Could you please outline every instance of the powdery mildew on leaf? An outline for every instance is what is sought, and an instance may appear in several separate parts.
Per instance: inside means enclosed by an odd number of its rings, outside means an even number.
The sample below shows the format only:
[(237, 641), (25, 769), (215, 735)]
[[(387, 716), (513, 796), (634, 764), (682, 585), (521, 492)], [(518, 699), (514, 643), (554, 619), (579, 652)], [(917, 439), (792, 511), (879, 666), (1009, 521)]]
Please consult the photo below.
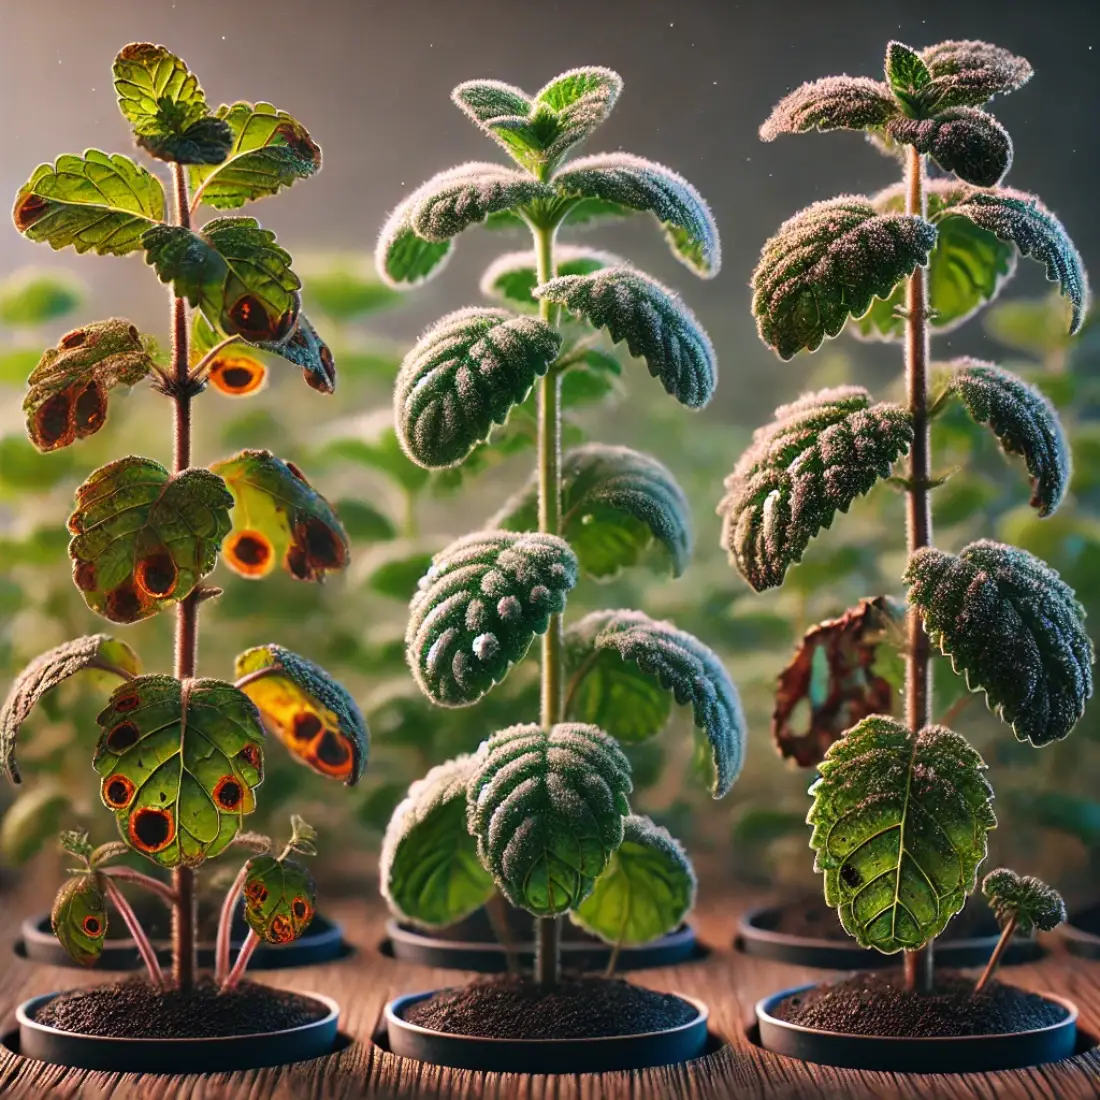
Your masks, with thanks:
[(1002, 928), (1011, 920), (1015, 921), (1018, 935), (1031, 936), (1035, 930), (1047, 932), (1052, 931), (1068, 919), (1065, 904), (1059, 892), (1035, 876), (1021, 875), (1007, 868), (998, 868), (985, 875), (982, 885), (982, 892)]
[(990, 187), (999, 183), (1012, 165), (1013, 145), (1009, 134), (997, 120), (985, 112), (973, 107), (952, 107), (939, 112), (932, 118), (917, 120), (900, 117), (893, 120), (886, 126), (886, 135), (897, 143), (911, 145), (920, 153), (929, 155), (945, 171), (952, 172), (965, 182), (981, 187)]
[[(532, 250), (504, 253), (486, 269), (480, 281), (480, 292), (487, 297), (497, 299), (514, 308), (534, 310), (539, 306), (532, 293), (538, 284), (536, 256)], [(557, 275), (587, 275), (604, 268), (622, 266), (625, 262), (622, 258), (606, 251), (557, 243), (554, 252)]]
[(798, 133), (816, 129), (822, 131), (841, 129), (863, 130), (879, 128), (898, 113), (897, 104), (885, 83), (867, 78), (843, 75), (825, 78), (803, 84), (783, 98), (760, 128), (759, 134), (762, 141), (771, 141), (784, 133)]
[(375, 266), (384, 284), (399, 290), (411, 289), (441, 273), (449, 259), (454, 244), (450, 239), (440, 242), (430, 242), (419, 236), (412, 227), (411, 215), (419, 200), (420, 193), (435, 182), (436, 176), (401, 201), (383, 224), (375, 249)]
[(921, 55), (933, 79), (937, 105), (942, 108), (957, 106), (980, 106), (997, 94), (1007, 94), (1020, 88), (1031, 79), (1034, 71), (1027, 60), (1004, 49), (979, 40), (948, 40), (923, 49)]

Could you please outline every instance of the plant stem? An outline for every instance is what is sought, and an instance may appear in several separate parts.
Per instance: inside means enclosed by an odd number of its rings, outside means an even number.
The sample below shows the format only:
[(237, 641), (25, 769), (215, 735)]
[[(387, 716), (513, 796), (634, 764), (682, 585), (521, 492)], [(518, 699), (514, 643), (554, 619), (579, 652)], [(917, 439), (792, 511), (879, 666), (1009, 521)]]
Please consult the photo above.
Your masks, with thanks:
[(226, 895), (220, 914), (216, 938), (215, 959), (215, 980), (220, 985), (226, 980), (230, 969), (230, 952), (232, 919), (246, 879), (249, 865), (247, 861), (242, 866)]
[(107, 877), (103, 880), (105, 893), (128, 928), (148, 971), (151, 984), (156, 987), (162, 987), (164, 983), (163, 975), (155, 952), (136, 915), (119, 888)]
[[(931, 471), (928, 396), (929, 335), (928, 326), (929, 303), (925, 269), (917, 265), (908, 283), (905, 358), (909, 410), (915, 436), (910, 453), (907, 520), (907, 549), (910, 557), (918, 549), (932, 545), (932, 521), (929, 488)], [(932, 681), (931, 646), (920, 615), (914, 608), (910, 608), (908, 618), (908, 647), (906, 663), (906, 706), (908, 727), (914, 737), (932, 721)], [(924, 156), (911, 146), (907, 149), (907, 214), (923, 217), (927, 214)], [(909, 991), (928, 992), (933, 987), (933, 940), (923, 947), (905, 954), (905, 985)]]
[(993, 976), (1015, 932), (1017, 925), (1017, 919), (1014, 914), (1004, 926), (1000, 937), (974, 990), (975, 994), (981, 992)]
[(154, 894), (171, 906), (175, 905), (177, 901), (176, 895), (172, 888), (159, 880), (132, 869), (120, 866), (118, 867), (100, 868), (100, 873), (112, 879), (134, 883)]
[(261, 942), (256, 933), (250, 930), (238, 954), (232, 969), (220, 987), (222, 992), (226, 992), (235, 988), (241, 979), (254, 952)]
[[(538, 385), (538, 507), (540, 532), (561, 535), (561, 373), (553, 363)], [(551, 616), (548, 628), (542, 640), (541, 684), (541, 723), (548, 731), (563, 718), (563, 623), (561, 613)], [(555, 985), (560, 975), (560, 917), (536, 919), (536, 980), (543, 985)], [(536, 226), (534, 230), (539, 284), (554, 278), (556, 271), (553, 250), (556, 227)], [(540, 317), (549, 324), (557, 326), (558, 310), (555, 304), (543, 299), (540, 303)]]

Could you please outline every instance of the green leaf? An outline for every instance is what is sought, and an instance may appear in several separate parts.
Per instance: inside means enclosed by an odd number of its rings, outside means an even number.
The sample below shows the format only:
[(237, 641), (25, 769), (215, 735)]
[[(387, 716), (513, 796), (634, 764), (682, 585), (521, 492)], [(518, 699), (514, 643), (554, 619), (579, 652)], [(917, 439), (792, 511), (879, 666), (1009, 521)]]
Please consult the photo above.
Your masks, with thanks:
[(986, 874), (983, 880), (982, 891), (1002, 928), (1014, 920), (1017, 933), (1024, 936), (1031, 936), (1035, 930), (1050, 932), (1067, 920), (1065, 904), (1057, 890), (1035, 877), (1026, 875), (1022, 876), (1007, 868), (998, 868)]
[(136, 327), (127, 320), (115, 319), (90, 323), (61, 337), (57, 347), (46, 350), (28, 380), (28, 392), (23, 403), (28, 435), (38, 450), (46, 452), (68, 446), (76, 440), (91, 436), (105, 425), (108, 408), (108, 391), (116, 386), (133, 386), (149, 374), (154, 366), (149, 339), (141, 336)]
[(411, 602), (406, 644), (409, 665), (421, 689), (433, 702), (443, 706), (467, 706), (477, 701), (525, 655), (535, 635), (546, 633), (551, 616), (564, 610), (566, 594), (577, 584), (578, 561), (566, 542), (550, 534), (517, 534), (501, 531), (480, 531), (461, 538), (436, 555)]
[(16, 742), (20, 728), (40, 699), (48, 692), (70, 677), (84, 670), (97, 670), (129, 679), (140, 672), (140, 659), (130, 646), (105, 634), (95, 634), (66, 642), (39, 655), (19, 673), (12, 683), (0, 714), (0, 762), (12, 783), (19, 784), (22, 779), (15, 758)]
[(64, 816), (72, 810), (71, 798), (57, 782), (48, 782), (40, 786), (20, 792), (6, 809), (0, 822), (0, 853), (7, 868), (19, 868), (40, 852), (48, 840), (56, 837)]
[(281, 859), (269, 854), (256, 856), (248, 860), (244, 888), (244, 920), (252, 931), (264, 942), (274, 945), (282, 945), (293, 942), (303, 935), (312, 921), (316, 906), (316, 887), (311, 874), (303, 864), (289, 858)]
[(219, 107), (215, 116), (229, 128), (230, 140), (226, 157), (220, 163), (195, 165), (189, 169), (189, 180), (194, 202), (201, 201), (217, 209), (239, 208), (247, 202), (276, 194), (279, 190), (316, 173), (321, 167), (321, 151), (304, 126), (287, 113), (264, 101), (254, 104), (242, 101)]
[[(533, 251), (517, 251), (503, 255), (486, 269), (480, 281), (481, 292), (487, 297), (499, 300), (510, 307), (531, 310), (539, 308), (532, 292), (538, 284), (536, 256)], [(608, 267), (622, 266), (624, 260), (606, 251), (567, 245), (557, 245), (554, 253), (557, 275), (587, 275)]]
[(398, 535), (397, 528), (390, 518), (372, 505), (357, 498), (346, 498), (337, 502), (336, 506), (342, 526), (349, 537), (357, 542), (376, 542), (394, 540)]
[(41, 164), (17, 195), (13, 216), (15, 227), (32, 241), (48, 243), (55, 250), (71, 245), (79, 254), (92, 250), (101, 255), (123, 255), (143, 247), (143, 235), (165, 217), (165, 196), (160, 180), (126, 157), (89, 149), (81, 156), (67, 155), (59, 157), (54, 165)]
[(1009, 93), (1022, 87), (1033, 76), (1033, 69), (1025, 59), (986, 42), (971, 40), (948, 40), (926, 48), (921, 55), (932, 77), (930, 92), (934, 95), (937, 107), (980, 106), (996, 95)]
[(612, 202), (628, 209), (652, 213), (661, 225), (674, 255), (697, 275), (708, 279), (717, 275), (721, 265), (721, 249), (718, 229), (710, 209), (698, 191), (684, 178), (663, 165), (630, 154), (616, 153), (591, 156), (573, 162), (553, 179), (554, 187), (571, 197), (593, 199)]
[(407, 604), (416, 592), (419, 582), (432, 564), (433, 554), (426, 552), (416, 551), (407, 553), (407, 543), (403, 542), (395, 546), (396, 553), (387, 555), (372, 568), (367, 578), (367, 586), (378, 594)]
[(544, 375), (561, 348), (561, 336), (543, 320), (516, 315), (504, 310), (472, 307), (448, 314), (430, 328), (404, 359), (395, 384), (394, 407), (399, 440), (410, 459), (427, 468), (443, 468), (459, 464), (477, 444), (488, 438), (494, 424), (504, 424), (511, 409), (526, 400), (536, 379)]
[(73, 472), (74, 460), (71, 451), (56, 452), (44, 459), (21, 432), (17, 434), (0, 437), (0, 483), (6, 497), (16, 497), (33, 490), (43, 492), (52, 488), (65, 479)]
[(1002, 368), (972, 359), (955, 361), (955, 369), (948, 382), (949, 391), (957, 395), (975, 422), (988, 424), (1006, 453), (1023, 455), (1032, 481), (1031, 505), (1044, 517), (1054, 512), (1062, 502), (1068, 487), (1071, 471), (1069, 446), (1056, 411), (1051, 403), (1041, 392)]
[(860, 945), (888, 954), (919, 948), (942, 932), (975, 887), (977, 870), (986, 854), (987, 832), (996, 825), (983, 760), (963, 737), (945, 728), (931, 725), (915, 735), (891, 718), (872, 716), (863, 720), (830, 748), (810, 792), (814, 799), (807, 821), (814, 827), (810, 845), (816, 853), (815, 869), (825, 875), (825, 903), (837, 909), (844, 928)]
[(826, 78), (803, 84), (790, 93), (777, 104), (759, 130), (760, 139), (768, 143), (784, 133), (800, 133), (816, 129), (823, 132), (840, 129), (873, 130), (882, 126), (898, 112), (897, 104), (885, 83), (862, 77), (845, 76)]
[(811, 539), (832, 523), (837, 511), (846, 512), (856, 498), (869, 492), (878, 480), (889, 476), (891, 464), (907, 452), (914, 436), (908, 412), (893, 404), (871, 405), (870, 394), (863, 387), (845, 386), (805, 395), (796, 402), (776, 408), (773, 422), (759, 429), (725, 483), (727, 492), (717, 508), (723, 519), (722, 543), (742, 576), (757, 591), (781, 585), (788, 566), (800, 560)]
[[(670, 471), (653, 457), (624, 447), (592, 443), (569, 451), (562, 460), (562, 534), (576, 554), (584, 574), (599, 579), (613, 578), (625, 568), (639, 564), (655, 544), (660, 549), (655, 565), (667, 567), (674, 577), (682, 576), (692, 552), (691, 518), (689, 504)], [(538, 530), (538, 484), (535, 476), (486, 526), (518, 531)]]
[(326, 457), (334, 457), (357, 464), (384, 474), (408, 494), (417, 494), (428, 482), (430, 475), (425, 469), (411, 461), (402, 448), (392, 425), (392, 416), (387, 412), (384, 429), (376, 434), (365, 433), (359, 436), (337, 437), (326, 443), (321, 453)]
[(163, 867), (196, 866), (224, 851), (242, 827), (243, 816), (255, 810), (255, 789), (263, 779), (263, 732), (256, 707), (245, 694), (229, 683), (210, 679), (180, 681), (169, 676), (145, 675), (119, 686), (97, 719), (102, 731), (93, 762), (102, 781), (100, 791), (103, 804), (114, 811), (120, 835), (131, 847)]
[(916, 97), (931, 83), (932, 77), (924, 61), (918, 53), (899, 41), (890, 41), (887, 47), (885, 62), (885, 74), (889, 85), (902, 103), (907, 104)]
[(761, 339), (785, 361), (801, 350), (815, 351), (826, 337), (835, 337), (850, 317), (861, 317), (877, 298), (887, 298), (898, 284), (926, 261), (936, 239), (936, 228), (919, 217), (899, 214), (879, 215), (869, 199), (859, 196), (843, 196), (814, 204), (792, 217), (766, 242), (752, 280), (754, 310)]
[(630, 812), (627, 797), (631, 790), (629, 762), (615, 741), (595, 726), (561, 722), (548, 731), (536, 725), (516, 725), (496, 733), (481, 746), (467, 788), (469, 831), (476, 835), (478, 855), (509, 902), (539, 917), (555, 916), (574, 908), (590, 895), (624, 836), (623, 818)]
[(716, 356), (709, 338), (691, 311), (669, 288), (627, 265), (601, 270), (586, 276), (561, 276), (535, 288), (535, 297), (561, 305), (598, 328), (606, 328), (614, 342), (625, 341), (632, 355), (644, 359), (651, 375), (661, 381), (666, 391), (690, 409), (704, 407), (713, 395), (717, 380)]
[(215, 565), (220, 544), (230, 529), (229, 509), (234, 501), (221, 478), (207, 470), (190, 468), (175, 476), (154, 460), (129, 455), (94, 471), (76, 491), (75, 507), (68, 524), (73, 536), (69, 546), (74, 582), (91, 609), (114, 623), (130, 623), (149, 617), (172, 602), (184, 599)]
[(22, 347), (10, 346), (0, 351), (0, 383), (22, 388), (26, 379), (39, 361), (40, 353), (37, 347)]
[(226, 158), (232, 146), (233, 135), (225, 120), (211, 116), (202, 89), (183, 61), (162, 46), (146, 43), (130, 43), (118, 55), (113, 65), (114, 84), (121, 112), (130, 122), (138, 145), (155, 158), (183, 164), (218, 164)]
[(338, 252), (298, 257), (298, 269), (304, 281), (307, 304), (334, 320), (344, 322), (387, 309), (400, 300), (400, 295), (378, 277), (372, 255), (355, 252)]
[(494, 880), (478, 859), (476, 840), (467, 830), (467, 786), (477, 758), (465, 755), (437, 766), (410, 787), (407, 796), (396, 809), (386, 829), (380, 857), (381, 891), (391, 911), (399, 920), (429, 929), (446, 927), (465, 918), (486, 903), (495, 892)]
[(993, 116), (974, 107), (953, 107), (938, 112), (933, 118), (919, 120), (900, 118), (889, 121), (884, 132), (892, 142), (913, 146), (919, 153), (928, 155), (945, 171), (955, 173), (962, 181), (981, 187), (990, 187), (999, 183), (1012, 165), (1013, 147), (1009, 134)]
[(44, 271), (26, 267), (0, 283), (0, 323), (14, 327), (23, 326), (34, 327), (67, 315), (83, 302), (86, 291), (84, 284), (64, 271)]
[(301, 312), (291, 333), (283, 339), (271, 341), (260, 340), (254, 345), (262, 350), (277, 355), (301, 367), (304, 379), (310, 387), (324, 394), (333, 394), (336, 386), (336, 374), (334, 358), (329, 347), (319, 335), (306, 315)]
[(644, 944), (657, 940), (678, 928), (694, 904), (697, 884), (695, 873), (684, 849), (667, 830), (646, 817), (632, 814), (624, 819), (624, 840), (612, 855), (607, 868), (597, 880), (593, 891), (570, 915), (570, 919), (588, 932), (611, 944)]
[(449, 260), (453, 245), (451, 239), (440, 242), (426, 241), (412, 229), (411, 215), (419, 200), (421, 192), (434, 183), (438, 177), (434, 177), (408, 196), (394, 209), (381, 229), (375, 250), (375, 265), (384, 283), (398, 290), (412, 289), (439, 274)]
[(224, 561), (236, 572), (251, 579), (269, 575), (279, 561), (290, 575), (303, 581), (322, 581), (327, 572), (346, 569), (351, 558), (347, 535), (328, 501), (313, 488), (300, 469), (265, 450), (245, 450), (232, 457), (212, 464), (211, 470), (222, 478), (233, 498), (232, 528), (222, 547)]
[(369, 731), (360, 709), (348, 691), (315, 663), (274, 643), (247, 650), (236, 657), (235, 670), (241, 689), (256, 706), (265, 727), (277, 737), (297, 761), (326, 777), (346, 780), (348, 787), (358, 783), (366, 767), (369, 754)]
[(92, 966), (101, 955), (108, 926), (108, 915), (99, 876), (93, 873), (79, 874), (65, 882), (56, 896), (51, 913), (51, 926), (55, 936), (72, 960), (83, 966)]
[(1093, 686), (1093, 645), (1084, 628), (1085, 611), (1058, 573), (1025, 550), (984, 539), (970, 544), (957, 556), (927, 547), (912, 554), (904, 578), (909, 588), (909, 602), (921, 615), (931, 639), (951, 661), (956, 673), (965, 674), (970, 691), (985, 691), (990, 708), (1013, 728), (1016, 737), (1038, 747), (1065, 737), (1081, 717)]
[(695, 724), (707, 736), (713, 764), (711, 791), (716, 799), (729, 792), (741, 772), (746, 744), (747, 727), (737, 691), (718, 655), (697, 639), (667, 622), (655, 620), (639, 611), (595, 611), (570, 627), (566, 635), (567, 697), (565, 711), (567, 716), (595, 723), (600, 720), (611, 735), (632, 741), (660, 731), (654, 722), (661, 715), (641, 681), (657, 685), (682, 705), (691, 705)]

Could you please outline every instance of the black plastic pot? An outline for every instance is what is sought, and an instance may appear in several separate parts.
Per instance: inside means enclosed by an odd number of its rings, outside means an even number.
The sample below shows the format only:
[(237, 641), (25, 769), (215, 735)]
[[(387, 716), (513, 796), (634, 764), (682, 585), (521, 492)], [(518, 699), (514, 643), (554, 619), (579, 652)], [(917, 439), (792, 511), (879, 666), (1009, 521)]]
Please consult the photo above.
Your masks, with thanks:
[(193, 1038), (149, 1039), (104, 1037), (72, 1033), (37, 1023), (34, 1015), (59, 994), (55, 992), (30, 999), (17, 1008), (20, 1053), (26, 1057), (75, 1068), (122, 1072), (167, 1073), (175, 1074), (241, 1070), (284, 1064), (320, 1057), (332, 1052), (336, 1041), (339, 1007), (335, 1001), (318, 994), (301, 994), (324, 1004), (330, 1011), (321, 1019), (296, 1027), (268, 1033), (218, 1038)]
[[(257, 948), (249, 964), (249, 970), (278, 969), (315, 965), (339, 958), (348, 953), (341, 926), (318, 912), (314, 917), (305, 935), (290, 944), (278, 946), (264, 943)], [(30, 961), (61, 967), (78, 967), (58, 942), (51, 929), (49, 914), (25, 919), (21, 927), (23, 955)], [(108, 938), (96, 966), (107, 970), (130, 970), (140, 968), (143, 964), (134, 941), (127, 937), (116, 939)], [(215, 952), (213, 944), (199, 943), (198, 960), (200, 968), (213, 969)], [(239, 949), (248, 931), (239, 913), (233, 924), (231, 947), (234, 952)], [(155, 941), (154, 945), (161, 963), (169, 963), (171, 959), (170, 944)]]
[[(776, 930), (782, 906), (756, 908), (743, 915), (738, 923), (735, 945), (743, 953), (786, 963), (823, 969), (846, 970), (867, 970), (899, 965), (902, 955), (887, 955), (858, 946), (854, 940), (833, 940), (822, 937), (797, 936)], [(955, 969), (982, 966), (987, 962), (999, 938), (996, 932), (986, 935), (954, 939), (942, 937), (936, 941), (936, 959), (938, 964)], [(1043, 955), (1042, 947), (1033, 939), (1015, 938), (1006, 950), (1001, 965), (1013, 965), (1033, 961)]]
[(789, 989), (758, 1001), (756, 1008), (760, 1045), (772, 1052), (819, 1064), (870, 1070), (923, 1073), (966, 1073), (1024, 1068), (1063, 1059), (1075, 1053), (1078, 1010), (1073, 1003), (1048, 993), (1045, 998), (1062, 1006), (1069, 1012), (1066, 1019), (1043, 1028), (1009, 1034), (955, 1037), (879, 1037), (832, 1032), (793, 1024), (772, 1015), (776, 1006), (786, 998), (813, 988), (809, 985)]
[(1071, 914), (1068, 922), (1060, 927), (1059, 931), (1068, 951), (1077, 956), (1092, 959), (1100, 959), (1100, 934), (1092, 929), (1100, 929), (1100, 905), (1093, 905), (1087, 909)]
[(696, 1008), (698, 1015), (686, 1023), (667, 1030), (635, 1035), (580, 1039), (507, 1039), (461, 1036), (430, 1030), (406, 1021), (402, 1016), (408, 1007), (433, 995), (432, 991), (399, 997), (386, 1005), (384, 1017), (390, 1052), (423, 1062), (463, 1069), (534, 1074), (591, 1073), (638, 1069), (680, 1063), (700, 1056), (706, 1051), (708, 1007), (700, 1001), (676, 994)]

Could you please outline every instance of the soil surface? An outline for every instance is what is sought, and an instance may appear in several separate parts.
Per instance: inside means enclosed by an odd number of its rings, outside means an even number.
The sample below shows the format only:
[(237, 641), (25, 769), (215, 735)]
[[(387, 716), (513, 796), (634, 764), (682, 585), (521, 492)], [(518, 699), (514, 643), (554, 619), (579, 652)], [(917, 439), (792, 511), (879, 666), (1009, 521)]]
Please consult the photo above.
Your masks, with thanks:
[(841, 1033), (883, 1037), (948, 1037), (1018, 1033), (1054, 1024), (1066, 1018), (1066, 1009), (1033, 993), (993, 981), (979, 994), (974, 994), (974, 980), (949, 971), (939, 973), (932, 994), (905, 992), (901, 973), (875, 972), (858, 973), (837, 983), (824, 984), (780, 1002), (773, 1011), (776, 1016), (791, 1023)]
[(565, 979), (548, 992), (532, 980), (513, 975), (504, 975), (441, 991), (405, 1010), (406, 1021), (444, 1033), (491, 1038), (538, 1039), (590, 1038), (637, 1034), (665, 1030), (690, 1022), (698, 1015), (695, 1007), (680, 998), (616, 980), (597, 978)]
[[(838, 942), (851, 943), (851, 937), (844, 929), (835, 910), (825, 905), (819, 895), (790, 901), (768, 912), (767, 929), (787, 935)], [(999, 935), (999, 928), (994, 917), (983, 904), (968, 904), (948, 925), (941, 938), (948, 941)]]
[(297, 1027), (325, 1017), (329, 1010), (323, 1003), (245, 980), (231, 992), (219, 993), (210, 976), (203, 976), (192, 991), (156, 990), (144, 979), (132, 979), (62, 994), (38, 1011), (36, 1022), (69, 1032), (123, 1038), (208, 1038), (256, 1034)]

